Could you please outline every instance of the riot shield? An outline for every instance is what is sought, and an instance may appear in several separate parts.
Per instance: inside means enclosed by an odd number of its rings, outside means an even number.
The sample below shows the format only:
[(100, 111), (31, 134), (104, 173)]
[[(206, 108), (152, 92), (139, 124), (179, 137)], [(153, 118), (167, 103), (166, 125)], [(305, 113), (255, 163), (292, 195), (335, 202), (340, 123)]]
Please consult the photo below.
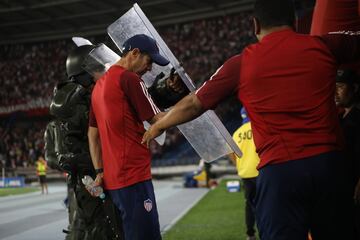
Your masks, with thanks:
[(79, 46), (88, 45), (93, 45), (89, 40), (81, 37), (72, 37), (73, 42), (79, 47)]
[[(93, 76), (96, 74), (102, 74), (106, 72), (110, 67), (120, 59), (120, 56), (118, 55), (108, 47), (104, 44), (100, 44), (96, 46), (96, 48), (91, 51), (84, 61), (82, 65), (85, 71), (86, 71)], [(72, 39), (74, 43), (78, 46), (89, 45), (93, 45), (89, 40), (81, 37), (73, 37)]]
[(120, 56), (118, 55), (112, 50), (104, 44), (99, 44), (93, 49), (85, 59), (83, 65), (84, 70), (85, 70), (92, 75), (99, 73), (103, 74), (114, 64), (120, 59)]
[[(109, 35), (119, 49), (121, 50), (123, 43), (129, 38), (137, 34), (145, 34), (154, 38), (157, 42), (161, 55), (165, 56), (170, 62), (167, 66), (162, 67), (153, 63), (152, 71), (146, 73), (142, 78), (145, 82), (147, 86), (151, 86), (154, 79), (160, 72), (169, 73), (172, 67), (174, 68), (190, 91), (195, 91), (195, 86), (190, 78), (166, 44), (138, 5), (134, 3), (134, 6), (117, 20), (109, 26), (107, 30)], [(193, 121), (177, 126), (195, 150), (205, 161), (210, 162), (215, 160), (232, 152), (234, 152), (239, 156), (243, 155), (233, 139), (222, 123), (213, 111), (209, 110)]]

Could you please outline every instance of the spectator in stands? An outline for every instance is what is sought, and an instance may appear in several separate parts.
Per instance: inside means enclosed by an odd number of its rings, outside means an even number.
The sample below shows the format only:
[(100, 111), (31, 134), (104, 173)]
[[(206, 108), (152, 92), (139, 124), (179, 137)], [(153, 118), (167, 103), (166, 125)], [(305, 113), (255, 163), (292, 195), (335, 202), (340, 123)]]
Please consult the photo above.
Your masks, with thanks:
[(245, 108), (241, 108), (242, 125), (233, 133), (233, 138), (236, 143), (239, 147), (243, 155), (240, 157), (232, 153), (229, 156), (231, 160), (235, 163), (237, 168), (238, 174), (241, 177), (244, 189), (245, 199), (245, 219), (247, 230), (247, 240), (255, 240), (255, 219), (256, 221), (255, 212), (256, 179), (259, 173), (257, 169), (260, 160), (255, 147), (250, 121), (247, 115)]
[(48, 188), (46, 175), (47, 169), (47, 164), (43, 156), (41, 155), (40, 155), (36, 163), (36, 171), (38, 178), (39, 176), (39, 181), (41, 188), (41, 194), (45, 194), (44, 193), (48, 194)]
[[(150, 140), (162, 133), (165, 129), (194, 119), (208, 109), (213, 108), (230, 94), (236, 94), (247, 110), (251, 120), (255, 143), (260, 159), (256, 201), (256, 218), (261, 240), (295, 239), (306, 239), (310, 229), (314, 239), (353, 239), (353, 222), (348, 216), (352, 214), (351, 204), (352, 200), (348, 164), (344, 164), (341, 152), (343, 144), (334, 101), (335, 79), (338, 64), (359, 59), (360, 53), (360, 35), (344, 33), (330, 34), (320, 37), (297, 34), (293, 31), (294, 9), (291, 0), (256, 0), (254, 12), (254, 27), (259, 43), (251, 45), (240, 54), (229, 59), (197, 92), (186, 97), (178, 103), (161, 119), (154, 124), (144, 135), (143, 142), (148, 144)], [(337, 181), (327, 184), (336, 175)]]
[(360, 78), (354, 70), (346, 69), (348, 70), (339, 70), (337, 74), (335, 101), (338, 106), (344, 110), (340, 112), (340, 121), (345, 137), (347, 158), (351, 161), (351, 168), (353, 172), (354, 199), (356, 204), (355, 209), (355, 219), (357, 234), (357, 239), (360, 239), (360, 111), (357, 105), (359, 102), (359, 96)]
[(21, 123), (25, 126), (21, 126), (8, 127), (6, 131), (0, 127), (0, 137), (0, 154), (2, 153), (5, 157), (6, 162), (5, 164), (6, 166), (14, 169), (20, 167), (34, 166), (37, 159), (37, 155), (41, 154), (44, 144), (42, 136), (44, 131), (45, 122), (35, 122), (37, 123), (27, 124)]

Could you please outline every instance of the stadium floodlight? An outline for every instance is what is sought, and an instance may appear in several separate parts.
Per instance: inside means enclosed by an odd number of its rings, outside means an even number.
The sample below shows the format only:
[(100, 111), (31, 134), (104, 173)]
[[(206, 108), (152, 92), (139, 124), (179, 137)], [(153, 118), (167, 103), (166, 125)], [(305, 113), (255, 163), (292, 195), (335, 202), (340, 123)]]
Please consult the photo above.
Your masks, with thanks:
[[(170, 73), (172, 67), (174, 68), (190, 91), (195, 91), (195, 86), (190, 78), (183, 68), (180, 63), (169, 48), (140, 8), (138, 4), (134, 4), (132, 8), (124, 14), (107, 28), (108, 34), (121, 51), (123, 43), (129, 38), (138, 34), (145, 34), (155, 39), (158, 45), (161, 55), (165, 56), (170, 62), (167, 66), (163, 67), (155, 64), (153, 64), (152, 70), (144, 74), (142, 78), (147, 86), (151, 86), (156, 76), (162, 72), (166, 74)], [(177, 126), (182, 133), (196, 151), (205, 161), (210, 162), (220, 158), (234, 151), (239, 156), (243, 155), (233, 139), (213, 110), (208, 110), (198, 118), (190, 122)]]

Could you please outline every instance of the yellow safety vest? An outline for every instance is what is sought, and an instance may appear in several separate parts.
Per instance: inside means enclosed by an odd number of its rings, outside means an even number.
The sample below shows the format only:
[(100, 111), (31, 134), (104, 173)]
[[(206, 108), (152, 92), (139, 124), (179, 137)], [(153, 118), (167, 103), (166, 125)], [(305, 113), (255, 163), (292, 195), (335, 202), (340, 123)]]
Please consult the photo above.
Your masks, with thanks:
[(37, 173), (39, 176), (43, 176), (46, 175), (46, 163), (41, 162), (43, 161), (38, 161), (37, 164)]
[(253, 139), (252, 131), (250, 121), (244, 124), (234, 132), (233, 137), (234, 141), (236, 142), (243, 154), (241, 158), (236, 155), (236, 163), (238, 174), (241, 178), (248, 178), (257, 177), (259, 173), (256, 168), (260, 160), (258, 155), (256, 152), (256, 148)]

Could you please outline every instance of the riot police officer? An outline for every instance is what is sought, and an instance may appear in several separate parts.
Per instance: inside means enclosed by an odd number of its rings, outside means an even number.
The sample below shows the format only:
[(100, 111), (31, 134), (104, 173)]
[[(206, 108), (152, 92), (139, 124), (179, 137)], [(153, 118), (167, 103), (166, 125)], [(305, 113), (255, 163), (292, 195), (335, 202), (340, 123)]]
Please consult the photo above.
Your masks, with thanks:
[(68, 174), (69, 227), (66, 238), (71, 240), (84, 239), (89, 240), (122, 239), (121, 221), (117, 216), (116, 211), (109, 197), (107, 197), (104, 202), (99, 198), (92, 197), (85, 188), (81, 180), (86, 174), (94, 178), (96, 174), (91, 161), (89, 151), (87, 135), (88, 123), (88, 115), (90, 103), (91, 92), (94, 81), (93, 77), (83, 69), (84, 60), (90, 52), (96, 47), (92, 45), (85, 45), (76, 48), (68, 55), (66, 63), (67, 79), (68, 80), (58, 83), (54, 90), (54, 95), (50, 107), (50, 113), (55, 119), (48, 124), (45, 133), (45, 156), (49, 166), (64, 171)]

